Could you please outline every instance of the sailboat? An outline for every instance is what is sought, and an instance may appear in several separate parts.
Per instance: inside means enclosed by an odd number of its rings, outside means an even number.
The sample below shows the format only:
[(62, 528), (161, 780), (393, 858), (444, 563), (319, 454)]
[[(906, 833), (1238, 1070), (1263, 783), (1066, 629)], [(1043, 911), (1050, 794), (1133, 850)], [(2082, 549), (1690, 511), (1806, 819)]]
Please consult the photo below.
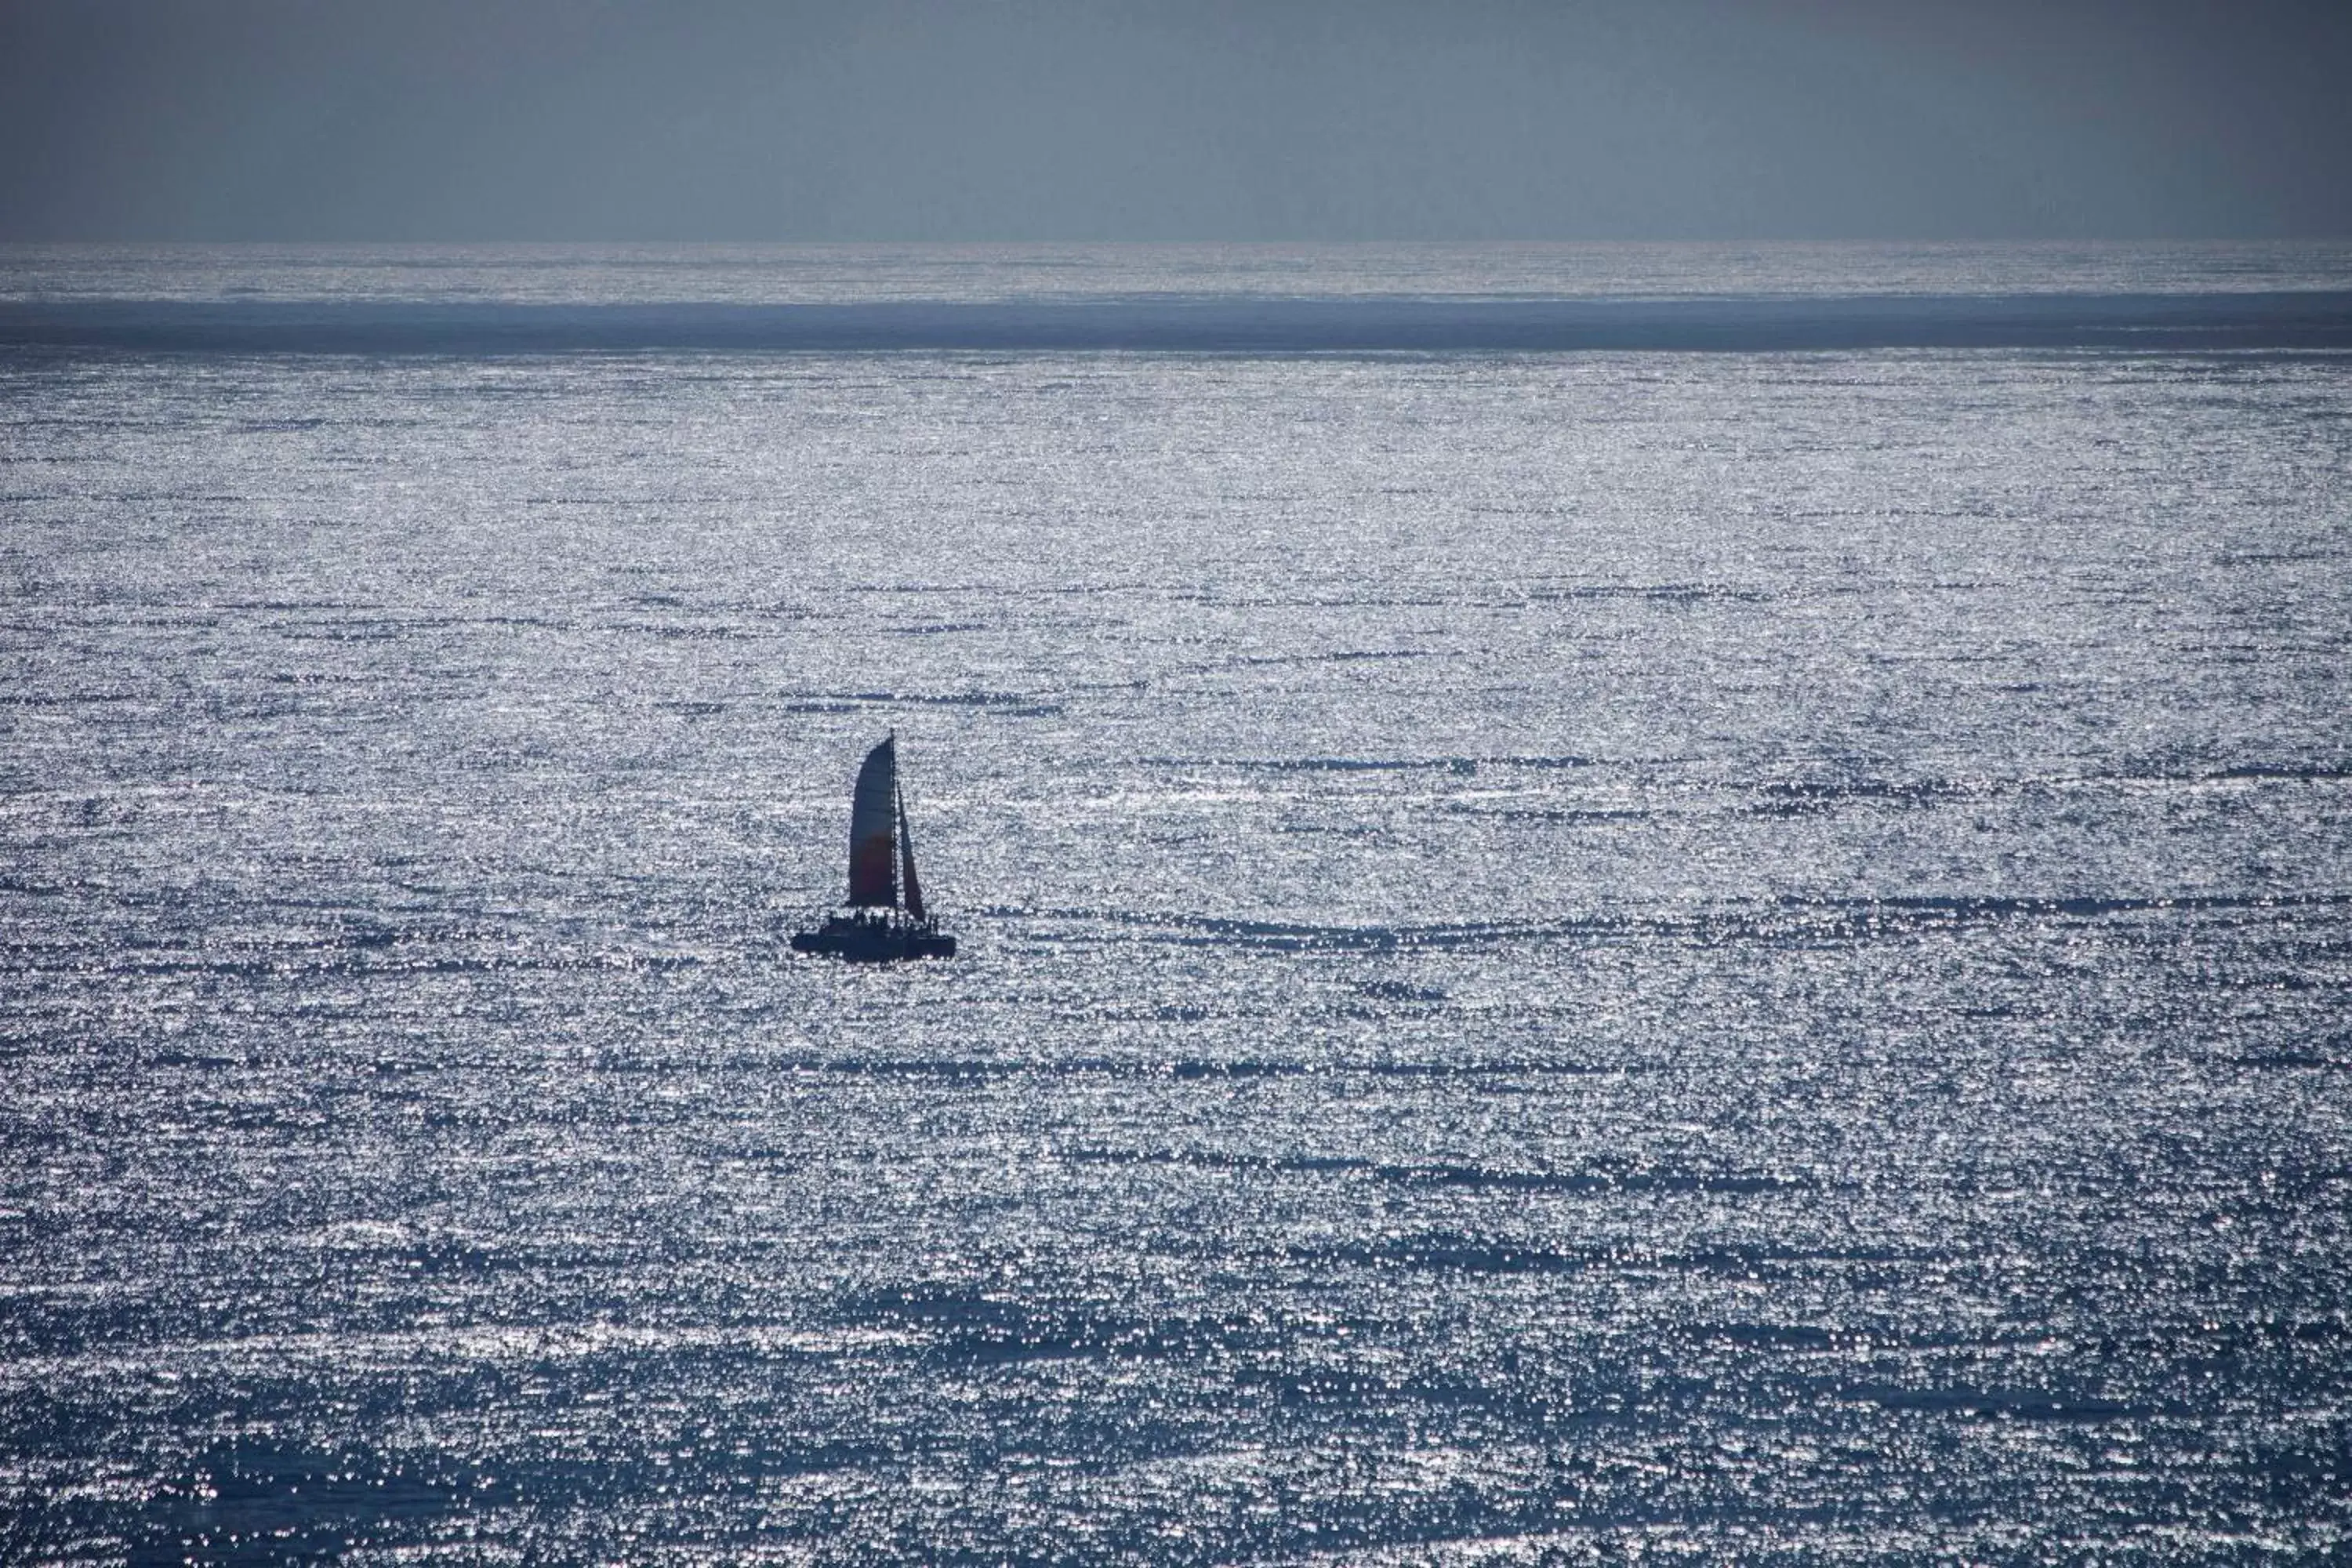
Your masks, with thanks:
[(832, 915), (817, 929), (797, 932), (790, 940), (793, 951), (867, 962), (954, 956), (956, 938), (940, 931), (927, 910), (921, 891), (897, 770), (894, 733), (869, 752), (856, 776), (852, 800), (847, 909)]

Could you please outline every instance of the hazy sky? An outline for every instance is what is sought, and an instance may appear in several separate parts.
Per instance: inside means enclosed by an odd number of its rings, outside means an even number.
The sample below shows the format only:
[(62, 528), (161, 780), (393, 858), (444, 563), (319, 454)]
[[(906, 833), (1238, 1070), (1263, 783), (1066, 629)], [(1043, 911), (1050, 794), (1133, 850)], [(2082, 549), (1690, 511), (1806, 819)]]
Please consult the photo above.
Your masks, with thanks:
[(967, 4), (532, 0), (0, 0), (0, 237), (273, 239), (1252, 239), (2229, 237), (2352, 235), (2352, 4), (1943, 4), (1761, 0), (1750, 4), (1163, 0), (973, 0)]

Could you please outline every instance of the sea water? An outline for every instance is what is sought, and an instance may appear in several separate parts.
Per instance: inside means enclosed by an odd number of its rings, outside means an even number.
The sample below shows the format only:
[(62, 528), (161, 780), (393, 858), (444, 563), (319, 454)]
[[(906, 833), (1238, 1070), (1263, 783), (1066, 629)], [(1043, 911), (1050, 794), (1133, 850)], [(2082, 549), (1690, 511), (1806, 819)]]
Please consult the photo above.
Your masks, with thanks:
[[(2352, 358), (2337, 353), (1895, 349), (1764, 353), (199, 353), (50, 344), (0, 347), (0, 1547), (13, 1562), (1220, 1563), (2326, 1561), (2352, 1542)], [(8, 300), (581, 300), (1853, 294), (2346, 288), (2337, 250), (1665, 250), (9, 253)], [(926, 890), (962, 944), (954, 962), (873, 969), (793, 957), (783, 939), (840, 896), (856, 763), (895, 731)]]

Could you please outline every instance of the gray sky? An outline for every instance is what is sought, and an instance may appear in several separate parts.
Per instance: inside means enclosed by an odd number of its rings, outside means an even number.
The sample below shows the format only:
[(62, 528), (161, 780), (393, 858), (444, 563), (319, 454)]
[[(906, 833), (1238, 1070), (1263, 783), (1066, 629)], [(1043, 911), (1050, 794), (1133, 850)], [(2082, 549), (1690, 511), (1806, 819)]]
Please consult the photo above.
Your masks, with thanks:
[(565, 0), (0, 0), (0, 237), (171, 239), (1414, 239), (2203, 237), (2352, 235), (2352, 4), (1927, 4), (1908, 0), (1391, 4), (1384, 0), (972, 0), (966, 4)]

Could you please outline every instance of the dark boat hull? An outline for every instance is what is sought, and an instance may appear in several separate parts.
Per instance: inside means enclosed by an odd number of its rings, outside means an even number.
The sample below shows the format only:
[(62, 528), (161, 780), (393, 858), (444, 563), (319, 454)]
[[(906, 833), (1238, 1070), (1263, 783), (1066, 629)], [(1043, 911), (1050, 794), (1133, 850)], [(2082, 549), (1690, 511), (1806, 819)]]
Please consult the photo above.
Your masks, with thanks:
[(954, 956), (957, 939), (929, 925), (898, 921), (865, 921), (835, 918), (815, 930), (795, 933), (791, 939), (791, 948), (799, 952), (836, 957), (851, 962), (881, 963)]

